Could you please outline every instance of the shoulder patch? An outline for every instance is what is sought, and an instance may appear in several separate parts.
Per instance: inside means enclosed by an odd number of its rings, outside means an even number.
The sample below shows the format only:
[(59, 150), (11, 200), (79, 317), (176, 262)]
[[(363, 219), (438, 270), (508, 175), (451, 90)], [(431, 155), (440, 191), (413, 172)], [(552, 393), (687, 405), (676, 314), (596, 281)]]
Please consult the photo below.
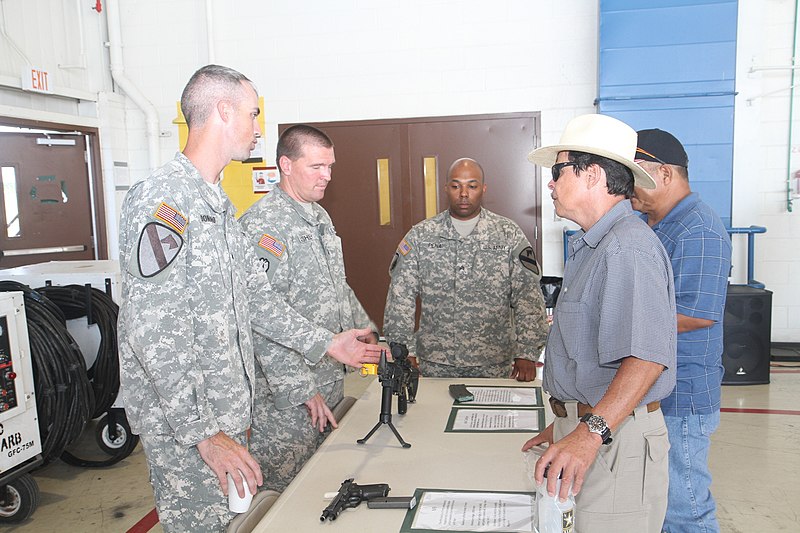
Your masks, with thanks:
[(275, 256), (279, 258), (284, 254), (286, 248), (285, 245), (268, 234), (264, 233), (258, 243), (258, 246), (266, 250), (271, 253)]
[(397, 264), (398, 260), (400, 256), (399, 252), (396, 252), (393, 257), (393, 259), (390, 266), (389, 272), (392, 273), (395, 268)]
[(412, 249), (412, 248), (407, 242), (404, 238), (398, 246), (397, 251), (397, 252), (404, 256), (408, 254)]
[(160, 220), (175, 230), (182, 235), (185, 229), (189, 219), (179, 212), (174, 208), (163, 202), (158, 207), (154, 214), (154, 217)]
[(540, 271), (539, 267), (536, 260), (535, 252), (531, 246), (526, 246), (519, 254), (519, 259), (522, 266), (536, 275), (539, 275)]
[(138, 251), (138, 265), (140, 274), (146, 278), (151, 278), (168, 268), (172, 263), (182, 248), (184, 241), (180, 234), (171, 228), (152, 221), (145, 226), (139, 238)]

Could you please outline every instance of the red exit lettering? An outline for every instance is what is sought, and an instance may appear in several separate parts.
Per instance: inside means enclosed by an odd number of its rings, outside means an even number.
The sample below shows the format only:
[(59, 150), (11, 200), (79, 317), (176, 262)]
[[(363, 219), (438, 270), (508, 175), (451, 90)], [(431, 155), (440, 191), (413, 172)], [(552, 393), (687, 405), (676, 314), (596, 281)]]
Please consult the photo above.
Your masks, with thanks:
[(32, 89), (36, 90), (45, 91), (49, 91), (48, 82), (48, 72), (35, 69), (31, 69), (31, 77)]

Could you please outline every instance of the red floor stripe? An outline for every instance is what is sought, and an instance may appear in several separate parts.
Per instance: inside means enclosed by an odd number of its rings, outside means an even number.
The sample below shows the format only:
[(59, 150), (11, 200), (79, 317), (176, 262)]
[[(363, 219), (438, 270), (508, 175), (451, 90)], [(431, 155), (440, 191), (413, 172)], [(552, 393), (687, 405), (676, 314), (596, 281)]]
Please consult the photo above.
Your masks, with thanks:
[(130, 529), (125, 533), (145, 533), (151, 530), (159, 521), (156, 509), (155, 508), (146, 515)]
[(721, 408), (721, 412), (734, 413), (761, 414), (793, 415), (800, 415), (800, 410), (792, 410), (770, 409), (742, 408)]

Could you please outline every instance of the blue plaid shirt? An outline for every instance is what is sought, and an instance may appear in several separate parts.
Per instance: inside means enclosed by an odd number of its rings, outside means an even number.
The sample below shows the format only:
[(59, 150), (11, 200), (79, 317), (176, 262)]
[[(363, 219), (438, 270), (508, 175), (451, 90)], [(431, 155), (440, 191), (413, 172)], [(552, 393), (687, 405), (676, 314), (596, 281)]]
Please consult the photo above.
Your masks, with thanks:
[(721, 220), (708, 205), (701, 201), (697, 193), (691, 193), (672, 209), (665, 218), (653, 227), (670, 257), (674, 278), (677, 313), (692, 317), (715, 321), (711, 327), (677, 334), (677, 381), (675, 389), (662, 403), (662, 411), (669, 416), (685, 416), (691, 414), (708, 414), (720, 408), (721, 382), (724, 370), (721, 359), (723, 348), (723, 320), (728, 278), (731, 264), (731, 240)]

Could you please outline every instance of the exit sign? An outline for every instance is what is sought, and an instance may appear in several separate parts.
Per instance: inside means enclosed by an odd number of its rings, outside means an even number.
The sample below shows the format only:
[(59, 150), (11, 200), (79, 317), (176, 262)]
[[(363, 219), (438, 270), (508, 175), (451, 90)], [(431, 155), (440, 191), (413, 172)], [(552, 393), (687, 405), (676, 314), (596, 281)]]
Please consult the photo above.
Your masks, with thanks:
[(22, 82), (22, 89), (25, 90), (43, 93), (52, 93), (50, 76), (48, 71), (44, 69), (28, 65), (23, 68), (21, 80)]

